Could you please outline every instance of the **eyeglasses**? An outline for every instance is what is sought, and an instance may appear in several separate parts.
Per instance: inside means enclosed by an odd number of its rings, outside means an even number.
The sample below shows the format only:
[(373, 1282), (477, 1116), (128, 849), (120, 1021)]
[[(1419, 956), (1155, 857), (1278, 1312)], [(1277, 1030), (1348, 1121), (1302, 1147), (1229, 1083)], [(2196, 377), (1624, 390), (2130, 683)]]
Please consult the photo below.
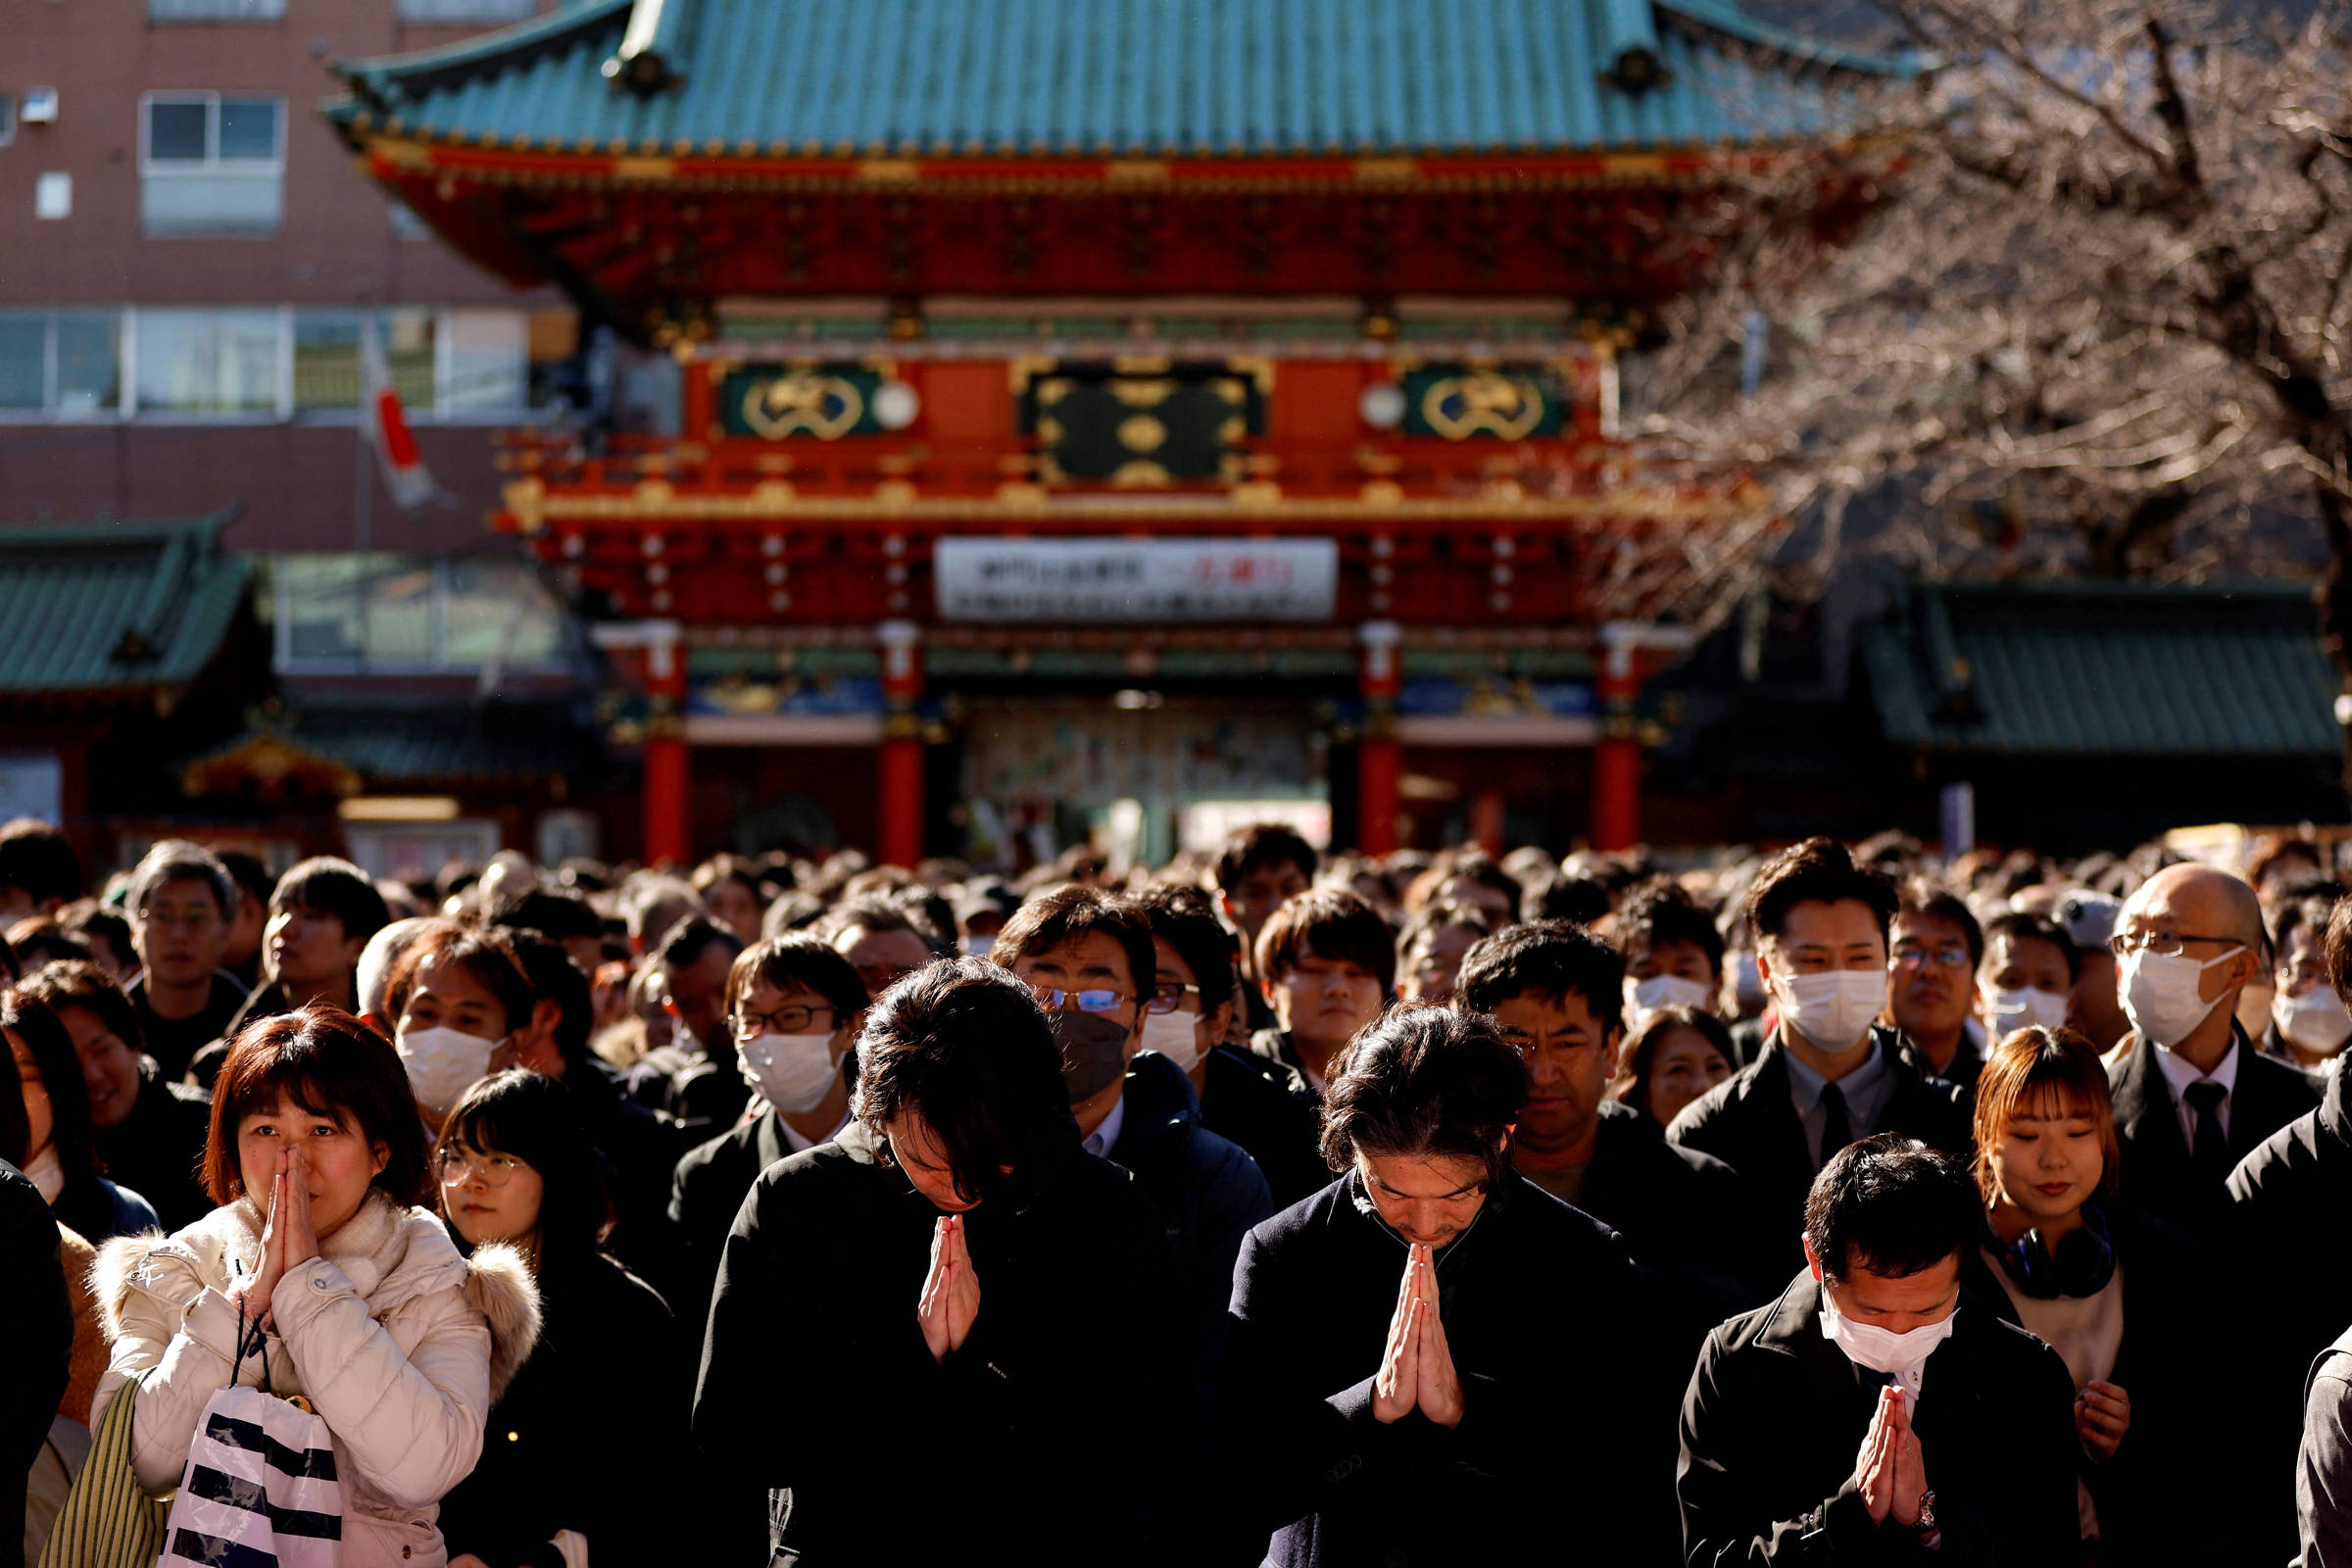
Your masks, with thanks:
[(731, 1015), (730, 1024), (734, 1039), (747, 1043), (763, 1031), (784, 1035), (799, 1035), (808, 1030), (820, 1014), (829, 1019), (836, 1011), (830, 1004), (790, 1005), (765, 1013), (743, 1009)]
[(1892, 954), (1893, 964), (1898, 967), (1910, 967), (1929, 961), (1949, 968), (1973, 967), (1971, 956), (1965, 945), (1947, 944), (1930, 948), (1907, 943), (1897, 945)]
[(208, 907), (199, 906), (183, 910), (162, 910), (142, 909), (137, 912), (137, 918), (143, 924), (168, 929), (199, 930), (220, 921), (218, 912)]
[(2136, 951), (2144, 951), (2160, 956), (2180, 956), (2187, 943), (2223, 943), (2242, 946), (2240, 939), (2227, 936), (2200, 935), (2164, 930), (2146, 932), (2117, 933), (2109, 941), (2110, 950), (2119, 956), (2126, 956)]
[(1153, 1015), (1165, 1015), (1179, 1010), (1185, 995), (1201, 996), (1201, 988), (1196, 984), (1168, 982), (1155, 986), (1153, 994), (1147, 1003), (1147, 1011)]
[(1112, 989), (1091, 989), (1068, 991), (1034, 985), (1030, 988), (1039, 1002), (1049, 1012), (1071, 1008), (1090, 1013), (1102, 1014), (1115, 1013), (1129, 999)]
[(485, 1153), (469, 1154), (458, 1150), (444, 1148), (436, 1156), (440, 1182), (445, 1187), (461, 1186), (470, 1179), (478, 1179), (489, 1188), (502, 1188), (507, 1185), (515, 1171), (527, 1167), (527, 1162), (504, 1153)]

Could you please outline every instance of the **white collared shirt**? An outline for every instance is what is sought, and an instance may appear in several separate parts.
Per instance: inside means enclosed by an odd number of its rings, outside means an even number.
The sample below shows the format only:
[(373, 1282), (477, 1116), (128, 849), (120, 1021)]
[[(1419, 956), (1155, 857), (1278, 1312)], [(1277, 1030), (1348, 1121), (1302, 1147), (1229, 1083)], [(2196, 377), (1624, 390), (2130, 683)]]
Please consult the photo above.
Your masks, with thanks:
[(1109, 1157), (1109, 1152), (1116, 1144), (1123, 1125), (1124, 1105), (1123, 1095), (1114, 1101), (1110, 1110), (1096, 1132), (1085, 1139), (1083, 1145), (1086, 1153), (1105, 1158)]
[[(816, 1146), (817, 1142), (802, 1135), (779, 1113), (777, 1121), (789, 1155)], [(842, 1120), (822, 1142), (834, 1142), (849, 1123), (850, 1118), (846, 1113)]]
[(2189, 1059), (2161, 1045), (2154, 1046), (2155, 1057), (2170, 1087), (2184, 1143), (2194, 1149), (2196, 1110), (2184, 1096), (2187, 1087), (2200, 1082), (2214, 1082), (2223, 1086), (2225, 1097), (2218, 1111), (2222, 1134), (2226, 1139), (2230, 1133), (2234, 1084), (2239, 1060), (2237, 1042), (2233, 1032), (2229, 1050), (2211, 1074), (2203, 1073)]

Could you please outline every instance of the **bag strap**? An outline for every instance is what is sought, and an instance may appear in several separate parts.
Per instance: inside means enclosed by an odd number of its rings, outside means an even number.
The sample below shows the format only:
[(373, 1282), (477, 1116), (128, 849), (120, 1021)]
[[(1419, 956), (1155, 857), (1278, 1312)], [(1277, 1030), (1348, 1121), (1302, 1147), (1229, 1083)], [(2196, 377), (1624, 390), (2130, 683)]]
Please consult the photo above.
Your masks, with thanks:
[(271, 1379), (271, 1375), (267, 1347), (267, 1329), (261, 1316), (248, 1317), (241, 1299), (238, 1304), (238, 1332), (235, 1358), (232, 1365), (229, 1387), (236, 1387), (243, 1362), (250, 1355), (258, 1354), (262, 1362), (262, 1376), (259, 1388), (268, 1393)]

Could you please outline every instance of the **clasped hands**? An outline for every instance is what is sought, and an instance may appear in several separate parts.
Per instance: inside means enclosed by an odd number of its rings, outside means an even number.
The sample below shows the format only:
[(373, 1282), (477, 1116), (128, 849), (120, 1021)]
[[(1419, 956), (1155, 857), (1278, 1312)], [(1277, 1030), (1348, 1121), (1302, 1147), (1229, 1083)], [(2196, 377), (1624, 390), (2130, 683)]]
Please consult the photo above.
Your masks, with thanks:
[(980, 1289), (966, 1246), (964, 1218), (960, 1215), (942, 1215), (936, 1222), (931, 1244), (929, 1268), (918, 1299), (917, 1318), (927, 1348), (937, 1364), (964, 1344), (980, 1307)]
[(1879, 1401), (1859, 1453), (1853, 1483), (1864, 1499), (1873, 1523), (1884, 1523), (1890, 1517), (1902, 1527), (1917, 1528), (1921, 1502), (1930, 1490), (1925, 1474), (1923, 1448), (1911, 1425), (1907, 1397), (1898, 1387), (1890, 1385), (1881, 1390)]
[(1433, 1422), (1450, 1428), (1458, 1426), (1464, 1414), (1464, 1393), (1448, 1348), (1442, 1321), (1431, 1248), (1414, 1244), (1410, 1249), (1375, 1387), (1372, 1413), (1383, 1423), (1395, 1423), (1417, 1407)]
[(308, 1155), (299, 1145), (291, 1145), (276, 1152), (260, 1257), (255, 1272), (237, 1282), (227, 1295), (244, 1312), (249, 1302), (259, 1301), (251, 1313), (265, 1328), (272, 1325), (270, 1302), (275, 1287), (285, 1274), (318, 1255), (311, 1202)]

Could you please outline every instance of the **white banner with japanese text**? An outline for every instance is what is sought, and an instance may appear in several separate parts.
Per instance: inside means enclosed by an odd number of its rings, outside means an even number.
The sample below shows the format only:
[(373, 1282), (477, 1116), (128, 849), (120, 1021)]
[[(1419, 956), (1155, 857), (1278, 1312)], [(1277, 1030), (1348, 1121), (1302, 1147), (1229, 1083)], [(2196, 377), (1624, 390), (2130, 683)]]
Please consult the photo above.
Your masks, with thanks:
[(959, 538), (939, 540), (933, 557), (938, 614), (945, 621), (1005, 623), (1316, 621), (1333, 616), (1338, 573), (1337, 545), (1331, 540), (1203, 539), (1186, 540)]

